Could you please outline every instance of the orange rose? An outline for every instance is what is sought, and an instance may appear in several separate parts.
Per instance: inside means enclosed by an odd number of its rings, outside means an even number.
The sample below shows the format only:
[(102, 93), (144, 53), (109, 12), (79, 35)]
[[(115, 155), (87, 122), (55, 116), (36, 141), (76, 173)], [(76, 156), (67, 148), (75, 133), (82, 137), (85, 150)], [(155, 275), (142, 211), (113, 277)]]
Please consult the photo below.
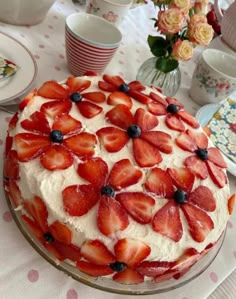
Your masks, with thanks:
[(209, 44), (213, 37), (214, 33), (212, 26), (206, 23), (202, 23), (198, 22), (200, 23), (193, 24), (189, 31), (188, 29), (189, 40), (194, 43), (199, 45), (206, 46)]
[(157, 26), (160, 32), (164, 34), (174, 34), (180, 31), (182, 27), (184, 19), (184, 15), (181, 11), (180, 9), (175, 8), (171, 8), (165, 11), (160, 11), (158, 15), (158, 17)]
[(178, 39), (174, 45), (172, 51), (172, 57), (176, 59), (177, 60), (181, 60), (186, 61), (192, 58), (194, 50), (193, 48), (193, 44), (187, 40), (184, 40)]
[(169, 8), (177, 8), (181, 10), (185, 16), (188, 15), (189, 11), (189, 10), (191, 7), (192, 6), (190, 0), (172, 0), (169, 6)]
[(194, 10), (196, 14), (205, 14), (203, 15), (207, 14), (208, 10), (208, 0), (196, 0), (194, 4)]

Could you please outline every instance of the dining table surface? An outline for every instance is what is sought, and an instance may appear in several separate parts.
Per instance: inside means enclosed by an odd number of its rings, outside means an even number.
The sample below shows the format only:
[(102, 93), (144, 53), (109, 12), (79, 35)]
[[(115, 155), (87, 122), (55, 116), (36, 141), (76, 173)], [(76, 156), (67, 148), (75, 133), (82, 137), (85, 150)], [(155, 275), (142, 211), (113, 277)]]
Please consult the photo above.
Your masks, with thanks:
[[(2, 186), (0, 192), (0, 299), (7, 299), (55, 298), (62, 299), (128, 299), (133, 297), (129, 295), (123, 295), (107, 292), (90, 287), (72, 278), (49, 263), (32, 247), (19, 230), (11, 214), (4, 193)], [(51, 80), (61, 81), (71, 75), (67, 67), (65, 49), (65, 20), (67, 16), (75, 12), (85, 12), (84, 5), (75, 4), (70, 0), (57, 0), (49, 11), (45, 19), (39, 24), (32, 26), (17, 26), (0, 22), (0, 35), (6, 36), (21, 44), (32, 56), (33, 65), (34, 69), (31, 82), (23, 92), (9, 102), (4, 102), (3, 105), (15, 104), (20, 101), (31, 88), (39, 88), (44, 81)], [(204, 272), (188, 283), (176, 289), (163, 293), (152, 295), (141, 295), (137, 298), (158, 299), (236, 299), (236, 210), (228, 221), (224, 243), (216, 258)], [(147, 36), (155, 31), (151, 18), (155, 17), (156, 12), (152, 3), (148, 0), (147, 4), (134, 5), (129, 11), (119, 28), (122, 34), (122, 41), (115, 55), (103, 73), (118, 75), (128, 81), (135, 80), (138, 69), (145, 60), (152, 56), (147, 43)], [(201, 107), (189, 98), (189, 92), (192, 74), (202, 48), (196, 48), (194, 56), (191, 60), (180, 64), (181, 76), (181, 85), (175, 97), (184, 104), (186, 110), (194, 115)], [(3, 156), (7, 125), (12, 116), (7, 112), (0, 110), (0, 155)], [(14, 51), (14, 42), (9, 50), (15, 53), (15, 61), (24, 71), (18, 80), (22, 80), (30, 67), (27, 63), (21, 66), (21, 58), (20, 52)], [(231, 194), (236, 193), (236, 179), (232, 174), (228, 173)], [(3, 45), (0, 38), (0, 55), (2, 46), (8, 47), (10, 45)], [(0, 159), (0, 166), (3, 167), (3, 159)], [(232, 95), (236, 100), (236, 93)]]

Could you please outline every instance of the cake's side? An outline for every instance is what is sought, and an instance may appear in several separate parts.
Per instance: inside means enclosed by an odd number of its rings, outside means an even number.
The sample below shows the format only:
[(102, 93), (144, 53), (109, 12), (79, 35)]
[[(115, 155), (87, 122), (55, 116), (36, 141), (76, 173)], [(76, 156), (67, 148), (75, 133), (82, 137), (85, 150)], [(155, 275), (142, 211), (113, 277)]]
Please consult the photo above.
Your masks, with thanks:
[(89, 76), (78, 78), (70, 78), (62, 85), (52, 81), (46, 83), (38, 90), (34, 91), (21, 102), (19, 112), (11, 120), (6, 141), (5, 174), (5, 188), (15, 205), (22, 208), (23, 218), (47, 249), (53, 252), (58, 260), (71, 259), (81, 271), (94, 276), (112, 275), (113, 280), (123, 283), (139, 283), (146, 279), (154, 279), (159, 281), (173, 277), (178, 277), (213, 246), (224, 230), (231, 211), (228, 206), (229, 186), (226, 174), (226, 165), (220, 153), (213, 145), (193, 117), (185, 111), (183, 105), (173, 98), (166, 98), (154, 89), (145, 87), (137, 81), (126, 84), (121, 78), (104, 75), (103, 77)]

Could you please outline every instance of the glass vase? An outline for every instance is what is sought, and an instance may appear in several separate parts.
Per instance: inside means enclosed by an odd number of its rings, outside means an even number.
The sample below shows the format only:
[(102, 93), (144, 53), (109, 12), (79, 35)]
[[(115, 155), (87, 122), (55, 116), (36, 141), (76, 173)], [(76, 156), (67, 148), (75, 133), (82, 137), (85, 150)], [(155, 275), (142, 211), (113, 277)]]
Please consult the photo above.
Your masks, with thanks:
[(181, 73), (179, 67), (170, 72), (166, 73), (163, 72), (159, 70), (155, 67), (157, 58), (155, 57), (151, 57), (144, 62), (139, 69), (137, 74), (136, 79), (142, 83), (147, 86), (151, 86), (161, 88), (162, 91), (165, 96), (173, 97), (177, 92), (180, 86), (181, 82)]

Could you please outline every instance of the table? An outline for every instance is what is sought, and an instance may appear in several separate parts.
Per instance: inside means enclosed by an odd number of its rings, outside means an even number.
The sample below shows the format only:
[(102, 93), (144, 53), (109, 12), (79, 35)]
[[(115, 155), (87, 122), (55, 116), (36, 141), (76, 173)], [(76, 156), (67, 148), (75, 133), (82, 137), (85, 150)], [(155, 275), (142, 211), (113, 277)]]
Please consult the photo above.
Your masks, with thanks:
[[(21, 234), (13, 221), (5, 200), (3, 191), (1, 188), (0, 215), (0, 288), (1, 298), (8, 299), (22, 298), (27, 299), (36, 298), (83, 299), (127, 299), (132, 297), (123, 295), (111, 294), (87, 287), (62, 273), (45, 261), (28, 243)], [(10, 35), (25, 45), (35, 57), (38, 65), (38, 75), (34, 84), (37, 88), (46, 80), (54, 79), (60, 81), (70, 75), (66, 66), (64, 34), (65, 17), (74, 12), (83, 11), (84, 7), (74, 5), (71, 0), (57, 0), (50, 10), (46, 18), (42, 23), (35, 26), (25, 26), (21, 27), (0, 23), (0, 31)], [(202, 299), (206, 298), (213, 299), (231, 299), (236, 298), (236, 287), (234, 283), (236, 276), (236, 242), (231, 240), (236, 240), (236, 213), (234, 213), (229, 222), (225, 241), (222, 249), (216, 259), (206, 271), (187, 285), (167, 293), (158, 295), (140, 296), (138, 298), (157, 299)], [(108, 66), (106, 72), (112, 74), (118, 74), (127, 80), (134, 80), (138, 69), (142, 62), (151, 56), (146, 40), (147, 36), (153, 32), (153, 22), (149, 19), (154, 16), (153, 6), (149, 4), (130, 9), (129, 14), (123, 22), (120, 28), (123, 35), (122, 42), (114, 58)], [(189, 98), (188, 93), (192, 73), (199, 53), (189, 62), (181, 64), (182, 82), (181, 87), (176, 97), (183, 102), (187, 110), (194, 114), (200, 107)], [(0, 135), (0, 155), (2, 156), (7, 125), (10, 118), (10, 114), (0, 111), (1, 130)], [(229, 175), (231, 193), (236, 192), (236, 182), (235, 177)], [(2, 159), (0, 165), (2, 169)]]

